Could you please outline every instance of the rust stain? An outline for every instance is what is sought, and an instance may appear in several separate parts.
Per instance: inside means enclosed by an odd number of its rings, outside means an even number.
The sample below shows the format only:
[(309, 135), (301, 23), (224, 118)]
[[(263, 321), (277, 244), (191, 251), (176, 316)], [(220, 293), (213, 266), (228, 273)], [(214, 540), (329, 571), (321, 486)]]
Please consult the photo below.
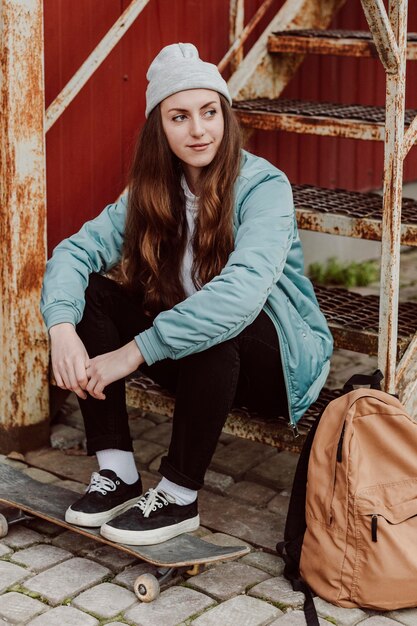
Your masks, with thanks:
[(0, 124), (1, 134), (5, 138), (1, 145), (0, 172), (0, 234), (3, 246), (0, 267), (2, 286), (2, 306), (3, 378), (0, 390), (0, 412), (2, 433), (10, 433), (9, 442), (20, 439), (19, 429), (39, 425), (48, 418), (48, 353), (45, 333), (39, 312), (40, 287), (46, 259), (45, 234), (45, 194), (43, 118), (44, 112), (42, 63), (43, 48), (42, 27), (42, 2), (32, 3), (24, 10), (7, 1), (2, 8), (2, 29), (3, 43), (1, 66), (3, 78), (0, 96), (1, 109)]
[(294, 114), (282, 113), (269, 113), (254, 111), (246, 111), (235, 109), (235, 113), (240, 123), (244, 126), (264, 130), (282, 130), (304, 134), (314, 134), (371, 140), (383, 140), (384, 129), (382, 124), (361, 122), (352, 120), (339, 120), (329, 117), (313, 117)]

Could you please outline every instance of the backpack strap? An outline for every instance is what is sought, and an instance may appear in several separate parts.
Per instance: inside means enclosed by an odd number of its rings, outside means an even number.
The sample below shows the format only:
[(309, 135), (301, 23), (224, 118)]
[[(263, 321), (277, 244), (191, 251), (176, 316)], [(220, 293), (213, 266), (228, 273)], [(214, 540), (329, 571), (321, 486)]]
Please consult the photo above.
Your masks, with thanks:
[(299, 565), (304, 533), (306, 529), (305, 511), (308, 464), (313, 440), (321, 417), (321, 413), (311, 427), (300, 454), (296, 469), (289, 505), (284, 535), (284, 541), (278, 542), (276, 548), (278, 553), (283, 559), (285, 563), (284, 574), (285, 578), (291, 582), (294, 591), (299, 591), (305, 594), (304, 611), (307, 626), (319, 626), (318, 618), (311, 589), (300, 576)]
[(305, 594), (305, 599), (303, 608), (306, 622), (306, 626), (320, 626), (319, 620), (314, 602), (312, 593), (310, 588), (307, 584), (303, 579), (299, 579), (292, 581), (293, 590), (301, 592)]
[(369, 386), (373, 389), (381, 390), (381, 386), (380, 384), (383, 379), (383, 373), (378, 369), (371, 375), (355, 374), (346, 382), (343, 388), (343, 392), (346, 393), (354, 390), (354, 385), (363, 386)]

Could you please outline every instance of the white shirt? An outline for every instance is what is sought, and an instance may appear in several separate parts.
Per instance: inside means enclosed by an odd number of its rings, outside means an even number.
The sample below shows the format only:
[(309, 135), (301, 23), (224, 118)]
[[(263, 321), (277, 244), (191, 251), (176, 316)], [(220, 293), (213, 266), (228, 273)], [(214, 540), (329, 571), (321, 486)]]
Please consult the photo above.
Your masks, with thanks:
[(185, 196), (186, 203), (185, 205), (188, 230), (187, 228), (187, 242), (181, 268), (181, 279), (187, 297), (191, 295), (197, 291), (192, 280), (191, 273), (194, 255), (193, 256), (192, 240), (195, 228), (195, 221), (198, 209), (198, 197), (193, 194), (189, 188), (184, 175), (181, 178), (181, 183)]

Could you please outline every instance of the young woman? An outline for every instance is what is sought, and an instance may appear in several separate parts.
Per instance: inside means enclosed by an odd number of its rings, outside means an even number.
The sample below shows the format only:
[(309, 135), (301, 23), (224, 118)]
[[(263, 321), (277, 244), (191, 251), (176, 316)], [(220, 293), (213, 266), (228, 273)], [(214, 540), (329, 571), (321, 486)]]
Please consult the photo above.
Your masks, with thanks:
[[(192, 43), (167, 45), (149, 66), (145, 121), (134, 156), (127, 194), (57, 246), (46, 268), (41, 309), (50, 334), (53, 372), (59, 386), (77, 393), (86, 428), (88, 455), (96, 454), (100, 471), (93, 473), (87, 493), (67, 510), (66, 520), (74, 524), (101, 527), (102, 534), (113, 541), (134, 544), (158, 543), (183, 532), (195, 530), (199, 524), (197, 497), (227, 415), (233, 405), (243, 405), (270, 416), (286, 415), (293, 427), (320, 392), (328, 373), (332, 339), (309, 280), (303, 274), (303, 257), (296, 225), (290, 185), (284, 174), (268, 162), (241, 150), (239, 130), (231, 109), (231, 98), (226, 84), (215, 66), (202, 61)], [(138, 368), (176, 395), (172, 439), (167, 456), (161, 460), (159, 486), (142, 495), (142, 485), (134, 461), (125, 400), (124, 378)], [(120, 263), (122, 280), (116, 282), (103, 275)]]

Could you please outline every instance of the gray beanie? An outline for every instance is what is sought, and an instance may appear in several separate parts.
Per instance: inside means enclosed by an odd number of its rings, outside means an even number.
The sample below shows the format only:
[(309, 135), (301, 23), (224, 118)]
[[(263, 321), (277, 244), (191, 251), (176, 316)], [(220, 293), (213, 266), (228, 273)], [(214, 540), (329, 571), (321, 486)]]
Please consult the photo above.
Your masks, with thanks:
[(199, 88), (214, 90), (225, 96), (231, 105), (232, 101), (226, 82), (215, 65), (201, 60), (197, 48), (191, 43), (178, 43), (164, 47), (155, 58), (149, 68), (146, 76), (149, 82), (146, 93), (146, 117), (164, 99), (180, 91)]

